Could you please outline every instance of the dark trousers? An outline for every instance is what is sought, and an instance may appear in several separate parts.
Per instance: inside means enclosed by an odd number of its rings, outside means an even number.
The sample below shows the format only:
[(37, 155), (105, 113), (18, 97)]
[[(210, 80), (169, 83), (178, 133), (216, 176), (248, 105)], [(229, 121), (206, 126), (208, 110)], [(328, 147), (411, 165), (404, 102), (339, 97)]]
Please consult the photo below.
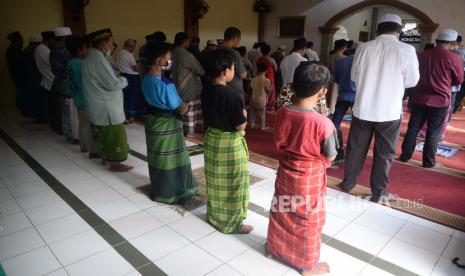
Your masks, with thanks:
[(400, 130), (401, 120), (382, 122), (374, 122), (361, 120), (353, 116), (350, 130), (345, 165), (344, 179), (342, 183), (342, 190), (349, 191), (355, 187), (357, 179), (363, 168), (371, 142), (374, 135), (375, 141), (373, 163), (371, 173), (370, 183), (372, 195), (371, 200), (377, 202), (380, 198), (384, 194), (388, 184), (388, 176), (395, 153), (398, 138)]
[(51, 129), (57, 133), (57, 134), (62, 135), (63, 133), (62, 118), (63, 102), (63, 98), (56, 93), (53, 93), (49, 91), (48, 93), (49, 97), (49, 120)]
[(343, 120), (343, 118), (349, 108), (353, 107), (354, 103), (355, 102), (339, 100), (336, 102), (334, 114), (332, 120), (337, 130), (338, 140), (340, 147), (338, 150), (338, 154), (337, 155), (336, 160), (343, 160), (345, 156), (344, 155), (345, 147), (344, 149), (342, 130), (341, 132), (340, 126)]
[(465, 96), (465, 81), (464, 81), (461, 86), (461, 89), (456, 96), (455, 99), (454, 105), (452, 106), (453, 108), (453, 113), (454, 113), (459, 109), (460, 105), (460, 104), (462, 100)]
[(445, 119), (448, 114), (448, 107), (440, 108), (414, 105), (412, 107), (410, 119), (408, 125), (408, 130), (402, 145), (402, 154), (399, 160), (406, 162), (411, 158), (414, 152), (416, 144), (416, 139), (419, 132), (425, 122), (427, 123), (427, 127), (426, 138), (423, 150), (423, 166), (428, 168), (436, 166), (435, 157), (437, 149), (437, 145), (441, 138), (441, 132)]

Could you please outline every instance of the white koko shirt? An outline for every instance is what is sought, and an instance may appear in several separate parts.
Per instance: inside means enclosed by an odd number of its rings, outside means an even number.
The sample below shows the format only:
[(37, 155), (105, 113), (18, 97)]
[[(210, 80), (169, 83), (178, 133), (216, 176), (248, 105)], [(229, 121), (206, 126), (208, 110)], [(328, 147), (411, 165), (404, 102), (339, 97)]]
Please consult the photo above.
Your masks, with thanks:
[(351, 74), (351, 78), (355, 82), (357, 91), (353, 111), (353, 115), (359, 119), (374, 122), (382, 122), (398, 120), (401, 118), (402, 110), (402, 100), (405, 88), (415, 87), (419, 80), (419, 65), (417, 55), (414, 47), (405, 43), (399, 41), (396, 36), (384, 34), (379, 36), (374, 40), (364, 43), (358, 47), (354, 59)]
[(39, 71), (42, 77), (40, 85), (44, 88), (49, 91), (51, 91), (53, 82), (55, 78), (55, 77), (51, 69), (50, 60), (49, 58), (50, 54), (50, 49), (45, 44), (41, 43), (37, 47), (34, 52), (34, 58), (37, 65)]
[(305, 61), (309, 61), (307, 59), (297, 52), (293, 52), (293, 53), (289, 55), (285, 58), (282, 61), (280, 66), (283, 82), (284, 85), (293, 82), (293, 78), (295, 70), (301, 62)]
[(133, 66), (137, 65), (137, 63), (135, 59), (135, 56), (130, 52), (124, 49), (122, 49), (117, 56), (116, 61), (116, 63), (120, 72), (123, 73), (134, 75), (138, 75), (139, 73), (133, 69)]

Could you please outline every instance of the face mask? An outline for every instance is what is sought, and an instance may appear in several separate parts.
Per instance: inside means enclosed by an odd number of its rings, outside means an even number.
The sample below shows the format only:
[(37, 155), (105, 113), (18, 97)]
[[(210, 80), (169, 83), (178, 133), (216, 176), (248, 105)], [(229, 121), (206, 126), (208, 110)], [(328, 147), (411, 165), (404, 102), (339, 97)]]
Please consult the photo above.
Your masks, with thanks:
[(161, 66), (161, 67), (163, 71), (167, 71), (171, 69), (172, 65), (172, 61), (170, 60), (168, 60), (164, 66)]
[(111, 55), (111, 51), (110, 50), (106, 50), (104, 54), (106, 57), (112, 56)]

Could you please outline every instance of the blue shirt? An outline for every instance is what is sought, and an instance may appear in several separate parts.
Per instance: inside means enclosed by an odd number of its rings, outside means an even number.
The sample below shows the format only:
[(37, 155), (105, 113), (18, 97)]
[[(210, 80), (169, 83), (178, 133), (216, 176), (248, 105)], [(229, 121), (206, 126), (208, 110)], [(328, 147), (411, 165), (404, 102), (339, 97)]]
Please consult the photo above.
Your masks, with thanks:
[(340, 60), (336, 63), (334, 71), (334, 82), (338, 84), (339, 90), (338, 100), (354, 102), (355, 98), (356, 89), (355, 84), (351, 79), (351, 70), (354, 58), (355, 56), (351, 55)]
[(182, 100), (177, 92), (175, 84), (168, 79), (164, 77), (158, 76), (154, 76), (146, 75), (142, 82), (142, 89), (145, 99), (149, 105), (160, 109), (169, 110), (175, 110), (182, 104)]

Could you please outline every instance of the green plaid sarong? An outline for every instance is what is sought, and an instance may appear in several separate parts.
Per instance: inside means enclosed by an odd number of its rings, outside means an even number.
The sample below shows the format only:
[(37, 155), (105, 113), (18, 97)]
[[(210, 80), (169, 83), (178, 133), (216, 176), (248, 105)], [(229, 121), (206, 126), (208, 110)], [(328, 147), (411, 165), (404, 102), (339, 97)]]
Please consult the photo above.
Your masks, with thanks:
[(198, 192), (198, 185), (193, 175), (189, 156), (183, 134), (183, 124), (181, 120), (168, 112), (163, 114), (149, 115), (145, 121), (145, 126), (147, 149), (147, 154), (149, 169), (149, 173), (152, 185), (151, 198), (155, 201), (171, 204), (183, 203), (193, 197)]
[(204, 159), (205, 163), (204, 167), (206, 180), (207, 208), (207, 219), (215, 228), (224, 233), (232, 233), (240, 229), (243, 225), (243, 220), (246, 218), (249, 199), (248, 148), (244, 136), (244, 132), (225, 132), (217, 129), (209, 128), (206, 134), (204, 142)]

